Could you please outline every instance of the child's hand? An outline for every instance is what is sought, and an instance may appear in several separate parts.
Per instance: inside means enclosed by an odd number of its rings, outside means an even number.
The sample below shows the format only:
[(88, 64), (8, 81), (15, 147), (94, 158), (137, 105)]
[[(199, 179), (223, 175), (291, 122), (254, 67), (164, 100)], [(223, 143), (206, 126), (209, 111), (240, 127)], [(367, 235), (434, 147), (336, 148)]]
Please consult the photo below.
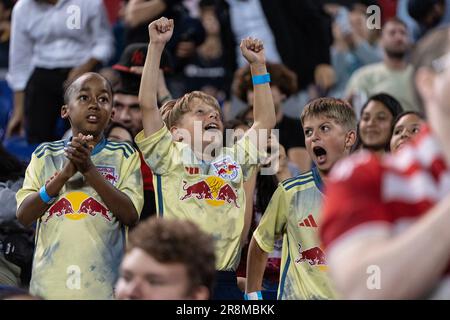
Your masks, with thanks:
[(242, 40), (240, 46), (241, 52), (244, 57), (248, 62), (250, 64), (265, 64), (265, 55), (264, 51), (263, 42), (260, 40), (249, 37), (247, 38)]
[(156, 43), (165, 44), (171, 39), (173, 32), (174, 27), (174, 23), (173, 19), (168, 19), (162, 16), (161, 18), (152, 22), (148, 27), (149, 35), (151, 43)]
[[(67, 161), (62, 170), (61, 173), (65, 179), (69, 179), (78, 171), (74, 163), (73, 162), (69, 160), (70, 161)], [(49, 181), (50, 181), (54, 178), (52, 176)]]
[(85, 136), (83, 134), (79, 133), (77, 137), (73, 137), (66, 150), (66, 155), (74, 164), (77, 170), (83, 174), (96, 167), (92, 163), (90, 156), (91, 152), (94, 147), (92, 143), (93, 138), (91, 135)]

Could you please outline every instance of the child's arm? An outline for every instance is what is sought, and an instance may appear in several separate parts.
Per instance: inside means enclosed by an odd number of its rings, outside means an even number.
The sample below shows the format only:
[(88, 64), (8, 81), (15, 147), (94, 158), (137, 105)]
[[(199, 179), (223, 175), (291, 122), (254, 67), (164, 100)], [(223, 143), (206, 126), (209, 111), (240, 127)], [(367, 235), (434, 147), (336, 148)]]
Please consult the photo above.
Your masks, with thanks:
[(88, 144), (92, 138), (92, 137), (80, 135), (72, 139), (70, 146), (68, 149), (67, 156), (73, 162), (80, 173), (82, 173), (91, 187), (95, 189), (105, 204), (116, 217), (124, 224), (130, 226), (135, 224), (138, 220), (138, 214), (130, 198), (124, 193), (119, 190), (110, 183), (100, 174), (91, 160), (90, 154), (92, 149)]
[[(256, 130), (265, 129), (269, 130), (273, 128), (276, 122), (275, 109), (269, 82), (266, 82), (261, 84), (254, 84), (254, 100), (253, 102), (254, 122), (250, 130)], [(267, 74), (263, 44), (259, 39), (247, 38), (242, 40), (240, 46), (242, 55), (243, 55), (250, 65), (251, 72), (253, 79), (262, 81), (254, 78), (256, 77)]]
[(264, 273), (268, 258), (268, 253), (274, 250), (275, 241), (280, 236), (285, 233), (287, 221), (288, 206), (288, 202), (286, 198), (286, 194), (282, 186), (279, 186), (274, 193), (268, 206), (267, 207), (257, 228), (253, 234), (249, 247), (247, 259), (247, 279), (246, 292), (249, 293), (261, 290)]
[(243, 230), (241, 236), (241, 244), (243, 248), (248, 242), (248, 237), (252, 223), (253, 215), (253, 196), (255, 191), (256, 183), (258, 172), (256, 169), (252, 174), (247, 181), (244, 182), (244, 190), (246, 199), (252, 199), (246, 201), (245, 209), (244, 224)]
[(173, 21), (163, 17), (151, 23), (148, 28), (149, 32), (150, 42), (144, 66), (139, 93), (139, 100), (142, 111), (144, 134), (147, 137), (161, 129), (164, 124), (161, 117), (157, 102), (157, 95), (159, 71), (160, 60), (165, 45), (170, 39), (172, 35), (174, 26)]
[[(30, 225), (44, 214), (51, 204), (48, 204), (41, 199), (39, 190), (25, 198), (17, 210), (16, 215), (20, 223), (26, 226)], [(61, 172), (57, 172), (45, 183), (47, 194), (51, 197), (57, 196), (64, 185), (77, 171), (75, 165), (70, 161), (68, 161)]]
[(268, 253), (261, 249), (254, 237), (252, 237), (249, 247), (248, 252), (247, 259), (246, 282), (246, 293), (254, 292), (262, 290), (262, 284), (264, 273), (266, 266), (268, 258)]

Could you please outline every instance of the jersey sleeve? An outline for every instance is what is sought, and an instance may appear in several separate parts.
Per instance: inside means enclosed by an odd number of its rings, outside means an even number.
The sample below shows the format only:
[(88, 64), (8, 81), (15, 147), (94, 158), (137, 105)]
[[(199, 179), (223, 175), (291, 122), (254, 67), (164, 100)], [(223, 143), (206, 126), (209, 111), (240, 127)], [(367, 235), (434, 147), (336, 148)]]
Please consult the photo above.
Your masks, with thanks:
[(42, 173), (44, 164), (42, 158), (37, 158), (35, 154), (33, 153), (31, 160), (26, 170), (25, 177), (22, 188), (16, 193), (17, 208), (19, 208), (21, 204), (27, 196), (38, 191), (44, 185), (46, 181), (43, 181), (43, 177)]
[(126, 194), (132, 202), (139, 216), (142, 210), (144, 201), (143, 196), (143, 183), (141, 171), (141, 163), (140, 159), (139, 152), (135, 151), (128, 159), (126, 159), (123, 163), (121, 167), (120, 174), (121, 178), (120, 183), (117, 187), (120, 191)]
[(258, 226), (253, 235), (261, 249), (268, 253), (273, 251), (275, 242), (285, 231), (287, 220), (288, 208), (289, 204), (288, 200), (287, 193), (283, 187), (279, 185), (272, 197), (267, 208), (266, 209)]
[(138, 147), (141, 151), (146, 162), (154, 173), (158, 175), (163, 175), (173, 169), (174, 165), (179, 157), (175, 143), (172, 138), (172, 136), (166, 126), (165, 124), (162, 128), (150, 136), (146, 138), (143, 131), (137, 134), (135, 141)]
[(348, 232), (352, 229), (365, 223), (378, 221), (389, 222), (389, 218), (386, 208), (381, 199), (381, 186), (382, 168), (378, 158), (375, 155), (363, 154), (356, 157), (352, 157), (345, 159), (337, 164), (333, 169), (326, 184), (322, 219), (320, 230), (320, 235), (324, 246), (327, 247), (343, 234)]

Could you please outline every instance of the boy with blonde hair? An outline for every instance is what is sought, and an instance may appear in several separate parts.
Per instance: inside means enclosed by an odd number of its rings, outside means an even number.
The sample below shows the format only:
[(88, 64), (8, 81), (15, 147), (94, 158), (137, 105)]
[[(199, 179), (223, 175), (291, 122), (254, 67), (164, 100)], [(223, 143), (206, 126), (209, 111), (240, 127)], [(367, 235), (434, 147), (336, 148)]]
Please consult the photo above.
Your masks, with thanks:
[(315, 165), (311, 171), (280, 183), (271, 200), (258, 227), (254, 233), (249, 248), (247, 267), (246, 299), (262, 299), (262, 281), (268, 254), (273, 250), (275, 241), (283, 236), (280, 284), (278, 290), (278, 300), (307, 299), (329, 299), (335, 297), (326, 272), (326, 262), (318, 237), (318, 223), (320, 219), (320, 209), (323, 197), (322, 191), (323, 181), (334, 164), (349, 153), (356, 138), (356, 116), (350, 105), (342, 100), (331, 98), (319, 98), (306, 105), (301, 115), (301, 120), (304, 130), (306, 148)]
[(157, 96), (156, 92), (160, 60), (165, 44), (170, 40), (173, 30), (173, 21), (162, 17), (149, 25), (150, 43), (144, 68), (139, 96), (143, 117), (144, 130), (137, 135), (136, 142), (154, 173), (154, 183), (156, 191), (158, 216), (191, 220), (215, 238), (217, 281), (213, 299), (242, 299), (242, 292), (238, 289), (235, 270), (239, 262), (241, 246), (241, 234), (243, 230), (245, 201), (243, 184), (259, 161), (258, 144), (252, 137), (259, 136), (261, 141), (266, 141), (270, 130), (275, 125), (275, 114), (269, 83), (271, 78), (267, 73), (263, 46), (261, 41), (249, 38), (242, 41), (240, 50), (251, 66), (255, 87), (255, 122), (248, 134), (230, 148), (223, 148), (222, 136), (223, 126), (221, 111), (217, 101), (213, 97), (198, 91), (189, 93), (179, 99), (167, 102), (162, 108), (161, 113), (157, 106)]

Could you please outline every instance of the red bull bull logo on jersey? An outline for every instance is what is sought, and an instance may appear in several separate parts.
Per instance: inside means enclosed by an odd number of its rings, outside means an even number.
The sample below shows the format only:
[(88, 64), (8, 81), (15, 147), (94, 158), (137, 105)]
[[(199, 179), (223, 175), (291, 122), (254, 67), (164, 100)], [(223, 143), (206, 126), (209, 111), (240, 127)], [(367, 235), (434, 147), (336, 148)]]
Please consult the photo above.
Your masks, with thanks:
[(89, 216), (96, 216), (98, 215), (109, 221), (112, 221), (110, 212), (106, 207), (94, 198), (82, 192), (76, 191), (78, 192), (71, 192), (63, 196), (49, 208), (47, 212), (47, 217), (43, 220), (46, 224), (51, 218), (58, 217), (63, 217), (72, 220), (79, 220), (87, 218)]
[(189, 184), (185, 181), (183, 181), (183, 195), (179, 200), (187, 200), (193, 198), (199, 200), (205, 200), (209, 205), (216, 206), (221, 206), (225, 204), (231, 204), (239, 208), (238, 201), (238, 195), (237, 191), (230, 186), (225, 180), (219, 177), (211, 176), (195, 183)]
[(97, 166), (97, 170), (102, 174), (105, 179), (113, 185), (115, 185), (118, 180), (118, 175), (114, 172), (116, 171), (114, 167), (104, 166)]
[(299, 256), (295, 261), (297, 263), (303, 263), (301, 262), (307, 263), (311, 266), (318, 266), (323, 267), (324, 270), (326, 270), (326, 263), (325, 254), (321, 248), (319, 247), (314, 247), (304, 250), (303, 251), (302, 246), (299, 242), (298, 244), (298, 248)]
[(212, 163), (214, 169), (219, 177), (220, 177), (227, 180), (233, 180), (238, 176), (239, 170), (239, 165), (229, 157), (225, 157), (225, 158), (217, 162)]

